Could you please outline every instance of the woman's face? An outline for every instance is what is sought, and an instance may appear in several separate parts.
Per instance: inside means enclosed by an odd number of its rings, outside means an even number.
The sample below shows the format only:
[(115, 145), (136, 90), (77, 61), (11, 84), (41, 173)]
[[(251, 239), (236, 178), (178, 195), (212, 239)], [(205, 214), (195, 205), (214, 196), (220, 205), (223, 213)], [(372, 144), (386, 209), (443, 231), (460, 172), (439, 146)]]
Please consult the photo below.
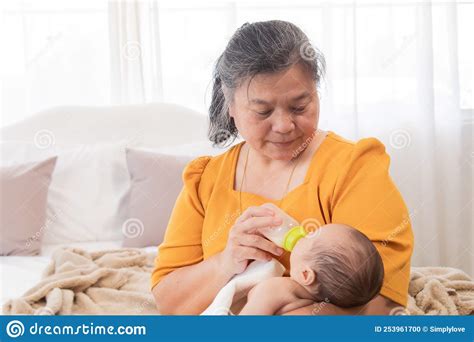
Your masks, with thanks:
[(286, 70), (278, 73), (258, 74), (252, 80), (248, 80), (235, 90), (234, 97), (230, 104), (229, 112), (241, 136), (256, 150), (268, 158), (278, 160), (290, 160), (298, 153), (302, 151), (302, 145), (309, 142), (317, 127), (319, 116), (319, 100), (315, 83), (304, 66), (298, 64)]

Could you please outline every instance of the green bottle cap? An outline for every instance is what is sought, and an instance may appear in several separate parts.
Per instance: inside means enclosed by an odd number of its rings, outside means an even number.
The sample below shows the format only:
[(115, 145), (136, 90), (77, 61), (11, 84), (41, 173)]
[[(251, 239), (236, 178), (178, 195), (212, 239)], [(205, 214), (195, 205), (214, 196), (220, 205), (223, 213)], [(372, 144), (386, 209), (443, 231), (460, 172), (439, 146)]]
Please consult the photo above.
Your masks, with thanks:
[(283, 241), (283, 248), (287, 251), (291, 252), (296, 244), (298, 240), (307, 235), (307, 233), (304, 227), (302, 226), (296, 226), (292, 228), (285, 234)]

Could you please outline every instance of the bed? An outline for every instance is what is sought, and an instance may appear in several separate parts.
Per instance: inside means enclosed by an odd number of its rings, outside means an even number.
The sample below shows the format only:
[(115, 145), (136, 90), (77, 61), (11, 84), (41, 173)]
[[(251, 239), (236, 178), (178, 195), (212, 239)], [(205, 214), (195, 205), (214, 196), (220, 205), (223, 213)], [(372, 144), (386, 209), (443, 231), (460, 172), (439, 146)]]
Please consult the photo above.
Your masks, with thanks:
[[(47, 246), (42, 250), (41, 255), (35, 256), (4, 256), (0, 257), (0, 293), (1, 295), (0, 302), (1, 307), (9, 299), (19, 297), (34, 285), (40, 281), (43, 270), (47, 267), (50, 262), (54, 250), (62, 247), (60, 244), (55, 246)], [(96, 251), (106, 249), (110, 249), (121, 248), (122, 241), (93, 242), (87, 242), (68, 245), (80, 248), (89, 251)], [(143, 249), (148, 252), (155, 252), (156, 247), (151, 246)]]

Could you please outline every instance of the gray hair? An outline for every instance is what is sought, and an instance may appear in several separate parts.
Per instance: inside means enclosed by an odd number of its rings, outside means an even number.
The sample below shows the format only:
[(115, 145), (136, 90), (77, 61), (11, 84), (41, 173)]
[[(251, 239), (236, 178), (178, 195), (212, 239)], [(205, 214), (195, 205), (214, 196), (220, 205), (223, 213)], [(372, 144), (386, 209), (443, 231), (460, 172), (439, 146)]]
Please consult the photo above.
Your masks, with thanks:
[[(224, 51), (217, 60), (213, 73), (213, 82), (211, 103), (209, 107), (210, 121), (208, 135), (214, 146), (224, 146), (228, 142), (232, 143), (239, 135), (233, 119), (229, 114), (229, 102), (233, 99), (234, 91), (247, 79), (261, 73), (272, 73), (281, 71), (299, 63), (305, 66), (318, 87), (325, 73), (325, 60), (323, 55), (312, 45), (304, 32), (295, 25), (289, 22), (276, 20), (262, 22), (246, 23), (239, 28), (230, 39)], [(226, 88), (226, 97), (222, 88)]]

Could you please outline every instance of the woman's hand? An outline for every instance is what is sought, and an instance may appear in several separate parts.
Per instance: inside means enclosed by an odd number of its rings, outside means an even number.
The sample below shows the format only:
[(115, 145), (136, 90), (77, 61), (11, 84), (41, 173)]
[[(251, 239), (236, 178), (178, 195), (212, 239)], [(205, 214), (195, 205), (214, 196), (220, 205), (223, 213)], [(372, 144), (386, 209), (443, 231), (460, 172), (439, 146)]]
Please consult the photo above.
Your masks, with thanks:
[(234, 274), (242, 273), (247, 267), (251, 260), (270, 261), (274, 256), (280, 256), (284, 250), (261, 235), (259, 235), (259, 228), (276, 227), (282, 223), (281, 218), (275, 216), (274, 212), (267, 208), (259, 206), (248, 207), (236, 221), (234, 225), (230, 230), (226, 247), (219, 255), (222, 268)]

